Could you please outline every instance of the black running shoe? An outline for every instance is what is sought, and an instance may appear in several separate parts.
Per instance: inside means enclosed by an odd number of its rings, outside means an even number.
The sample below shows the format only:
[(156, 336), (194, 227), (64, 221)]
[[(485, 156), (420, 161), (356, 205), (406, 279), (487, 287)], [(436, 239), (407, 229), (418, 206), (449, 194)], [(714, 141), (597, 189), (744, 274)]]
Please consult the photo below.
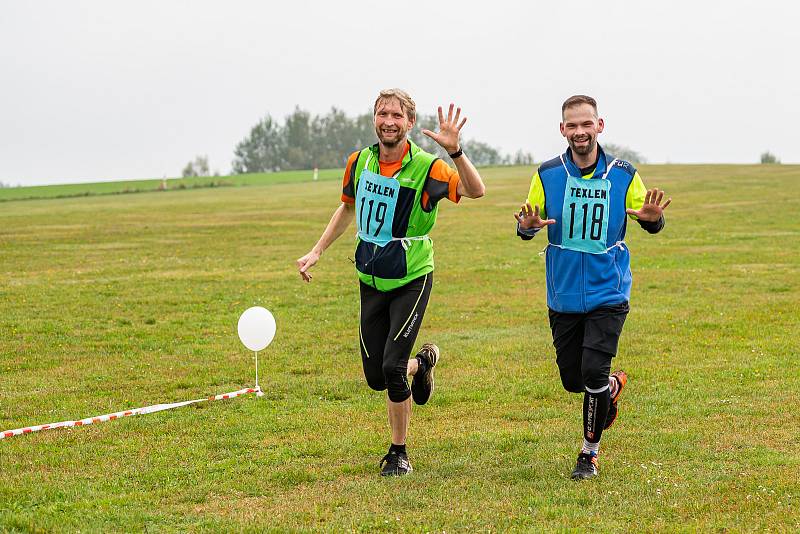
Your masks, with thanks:
[(596, 455), (580, 453), (577, 459), (577, 463), (571, 475), (572, 480), (582, 480), (591, 478), (598, 475), (598, 464)]
[(381, 476), (402, 476), (411, 473), (413, 469), (405, 452), (399, 452), (391, 451), (385, 455), (378, 465), (382, 467)]
[(414, 375), (412, 380), (411, 389), (413, 399), (416, 404), (423, 405), (427, 403), (433, 393), (434, 387), (434, 367), (436, 366), (440, 353), (439, 349), (435, 344), (429, 343), (425, 343), (420, 349), (416, 356), (425, 362), (425, 372)]

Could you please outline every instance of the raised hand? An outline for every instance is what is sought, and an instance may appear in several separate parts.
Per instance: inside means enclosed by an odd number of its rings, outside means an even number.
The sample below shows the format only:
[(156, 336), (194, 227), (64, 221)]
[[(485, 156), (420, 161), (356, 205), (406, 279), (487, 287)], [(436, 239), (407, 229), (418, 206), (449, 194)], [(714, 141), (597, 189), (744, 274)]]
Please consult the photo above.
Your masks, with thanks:
[(556, 222), (555, 219), (541, 219), (539, 206), (537, 205), (532, 208), (531, 203), (527, 202), (522, 206), (519, 213), (514, 213), (514, 215), (519, 224), (521, 229), (528, 230), (532, 228), (539, 229)]
[(651, 222), (656, 222), (661, 218), (664, 209), (666, 209), (671, 202), (671, 198), (669, 198), (662, 204), (665, 191), (655, 188), (646, 192), (643, 206), (640, 210), (626, 209), (626, 213), (636, 216), (640, 220)]
[(437, 133), (424, 129), (421, 132), (432, 139), (445, 149), (450, 155), (459, 149), (459, 141), (460, 131), (467, 120), (466, 116), (459, 122), (461, 112), (461, 108), (456, 108), (455, 117), (453, 113), (455, 104), (451, 102), (446, 120), (443, 115), (442, 107), (438, 106), (439, 128), (439, 132)]

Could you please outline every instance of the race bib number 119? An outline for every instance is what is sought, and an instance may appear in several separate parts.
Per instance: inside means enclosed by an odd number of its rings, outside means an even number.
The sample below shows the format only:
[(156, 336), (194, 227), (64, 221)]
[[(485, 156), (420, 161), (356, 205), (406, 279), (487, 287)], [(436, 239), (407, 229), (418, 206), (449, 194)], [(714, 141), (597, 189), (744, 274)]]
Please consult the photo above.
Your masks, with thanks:
[(359, 239), (384, 246), (392, 240), (392, 231), (394, 216), (399, 190), (399, 184), (396, 179), (384, 177), (365, 169), (360, 176), (356, 192), (356, 213)]

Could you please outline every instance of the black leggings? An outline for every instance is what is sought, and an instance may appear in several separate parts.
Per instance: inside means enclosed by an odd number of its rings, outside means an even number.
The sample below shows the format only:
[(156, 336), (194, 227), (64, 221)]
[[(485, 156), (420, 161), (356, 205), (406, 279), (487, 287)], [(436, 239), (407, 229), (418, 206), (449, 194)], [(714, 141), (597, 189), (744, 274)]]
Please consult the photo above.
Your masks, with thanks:
[(407, 366), (410, 354), (418, 334), (429, 298), (433, 281), (433, 273), (429, 273), (399, 288), (386, 292), (380, 291), (361, 282), (360, 287), (361, 304), (360, 323), (360, 347), (364, 372), (369, 387), (377, 391), (388, 390), (389, 399), (393, 402), (402, 402), (409, 398), (411, 393), (407, 379)]

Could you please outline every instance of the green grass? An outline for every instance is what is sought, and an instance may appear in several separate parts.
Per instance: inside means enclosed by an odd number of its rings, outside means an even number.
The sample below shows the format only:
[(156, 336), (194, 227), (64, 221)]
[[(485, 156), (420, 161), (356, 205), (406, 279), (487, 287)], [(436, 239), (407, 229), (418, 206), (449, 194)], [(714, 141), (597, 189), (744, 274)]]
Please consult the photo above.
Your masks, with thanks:
[(634, 275), (632, 306), (615, 364), (630, 375), (618, 422), (603, 437), (600, 478), (583, 484), (568, 479), (580, 441), (580, 398), (561, 390), (547, 323), (541, 238), (525, 243), (514, 236), (512, 214), (527, 194), (531, 168), (485, 168), (486, 198), (443, 206), (433, 235), (438, 271), (420, 342), (433, 339), (444, 351), (431, 404), (414, 410), (408, 448), (416, 471), (404, 480), (382, 480), (377, 465), (389, 442), (383, 395), (366, 388), (357, 351), (358, 290), (352, 264), (352, 230), (324, 255), (312, 284), (302, 284), (292, 264), (314, 244), (337, 204), (340, 187), (337, 180), (1, 203), (0, 217), (0, 430), (77, 418), (156, 403), (185, 400), (253, 385), (253, 357), (240, 345), (235, 332), (238, 315), (252, 304), (268, 307), (276, 317), (279, 333), (261, 358), (264, 398), (246, 397), (68, 430), (47, 431), (0, 441), (0, 529), (27, 531), (433, 531), (497, 530), (796, 531), (800, 526), (800, 454), (797, 447), (800, 376), (798, 372), (800, 201), (792, 192), (800, 181), (799, 166), (643, 166), (646, 184), (665, 188), (673, 198), (665, 231), (654, 237), (631, 225), (629, 235)]
[[(313, 182), (313, 171), (304, 170), (302, 171), (287, 171), (275, 173), (258, 173), (224, 176), (157, 179), (56, 185), (15, 187), (0, 188), (0, 201), (41, 199), (50, 198), (64, 198), (103, 195), (151, 192), (156, 191), (161, 192), (178, 191), (189, 189), (278, 184), (284, 183)], [(341, 179), (342, 169), (321, 169), (317, 178), (321, 181)]]

